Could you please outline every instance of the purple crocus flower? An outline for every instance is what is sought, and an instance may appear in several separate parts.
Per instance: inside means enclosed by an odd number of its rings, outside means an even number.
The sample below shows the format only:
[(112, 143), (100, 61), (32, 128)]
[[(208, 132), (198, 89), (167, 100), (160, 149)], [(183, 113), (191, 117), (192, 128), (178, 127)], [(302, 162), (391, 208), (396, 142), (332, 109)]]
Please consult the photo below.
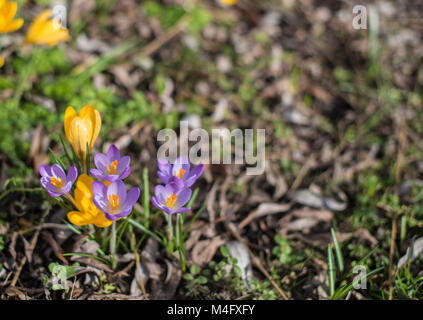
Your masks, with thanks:
[(96, 168), (90, 170), (91, 175), (96, 178), (101, 180), (105, 180), (111, 182), (125, 179), (129, 175), (131, 171), (130, 165), (130, 157), (128, 156), (120, 157), (120, 151), (115, 145), (111, 145), (108, 150), (106, 155), (101, 153), (97, 153), (94, 157), (94, 161)]
[(158, 175), (161, 180), (167, 185), (174, 176), (182, 180), (184, 184), (184, 187), (189, 187), (193, 185), (196, 180), (200, 177), (204, 169), (204, 165), (200, 164), (190, 169), (190, 165), (188, 159), (185, 157), (178, 157), (172, 166), (166, 159), (158, 159), (158, 169), (159, 167)]
[(41, 176), (40, 182), (43, 187), (47, 190), (48, 194), (52, 197), (58, 197), (69, 192), (78, 175), (76, 167), (72, 166), (68, 171), (67, 175), (60, 165), (54, 164), (53, 166), (43, 165), (39, 166), (39, 172)]
[(152, 198), (152, 202), (155, 207), (163, 211), (168, 214), (180, 213), (184, 213), (190, 210), (190, 207), (184, 207), (191, 197), (192, 190), (184, 187), (183, 181), (179, 179), (172, 179), (165, 186), (159, 185), (155, 187), (155, 194)]
[(128, 193), (125, 186), (125, 185), (120, 179), (111, 183), (108, 187), (102, 182), (98, 181), (94, 181), (92, 186), (94, 195), (93, 202), (98, 209), (104, 212), (107, 219), (113, 221), (117, 220), (119, 218), (126, 217), (131, 213), (133, 205), (136, 203), (140, 195), (140, 189), (137, 187), (133, 187)]

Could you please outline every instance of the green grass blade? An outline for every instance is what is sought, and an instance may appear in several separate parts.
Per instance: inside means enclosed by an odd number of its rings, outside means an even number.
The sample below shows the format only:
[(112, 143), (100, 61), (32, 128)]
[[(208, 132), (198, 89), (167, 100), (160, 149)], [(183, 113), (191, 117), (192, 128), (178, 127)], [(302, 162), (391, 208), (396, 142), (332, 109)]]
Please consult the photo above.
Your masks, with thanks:
[(149, 224), (150, 208), (150, 199), (149, 186), (148, 169), (146, 166), (143, 170), (143, 195), (142, 202), (144, 214), (144, 221), (147, 225)]
[(139, 229), (152, 237), (160, 243), (163, 244), (162, 238), (161, 240), (157, 235), (152, 232), (147, 228), (145, 226), (130, 218), (126, 218), (130, 224), (131, 224), (135, 227)]
[(332, 228), (331, 227), (331, 232), (332, 238), (334, 245), (335, 252), (339, 269), (340, 273), (343, 273), (344, 269), (344, 264), (343, 257), (338, 240), (336, 236), (335, 230)]
[(72, 256), (76, 255), (77, 256), (88, 257), (96, 259), (110, 266), (111, 264), (111, 262), (103, 258), (89, 254), (76, 252), (74, 253), (64, 253), (63, 256)]
[(332, 297), (334, 295), (335, 291), (336, 271), (336, 267), (335, 265), (333, 253), (330, 244), (328, 244), (327, 254), (328, 270), (329, 287), (330, 291), (330, 297)]

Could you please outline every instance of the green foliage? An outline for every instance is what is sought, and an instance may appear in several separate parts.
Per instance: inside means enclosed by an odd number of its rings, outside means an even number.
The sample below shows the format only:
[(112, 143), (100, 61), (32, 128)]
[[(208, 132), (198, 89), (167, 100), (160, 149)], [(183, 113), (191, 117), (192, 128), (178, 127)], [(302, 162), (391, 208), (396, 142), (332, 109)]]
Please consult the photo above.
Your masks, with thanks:
[(79, 263), (76, 263), (71, 266), (60, 265), (59, 263), (55, 262), (49, 264), (49, 270), (51, 274), (51, 279), (46, 275), (44, 275), (43, 282), (44, 286), (47, 286), (51, 281), (52, 285), (51, 288), (56, 291), (57, 290), (65, 290), (67, 293), (69, 289), (66, 285), (67, 278), (74, 276), (75, 272), (75, 266), (79, 266)]
[(274, 239), (277, 245), (273, 248), (272, 253), (277, 257), (280, 264), (286, 264), (290, 262), (291, 260), (291, 255), (292, 251), (291, 247), (286, 239), (281, 236), (281, 235), (277, 234)]

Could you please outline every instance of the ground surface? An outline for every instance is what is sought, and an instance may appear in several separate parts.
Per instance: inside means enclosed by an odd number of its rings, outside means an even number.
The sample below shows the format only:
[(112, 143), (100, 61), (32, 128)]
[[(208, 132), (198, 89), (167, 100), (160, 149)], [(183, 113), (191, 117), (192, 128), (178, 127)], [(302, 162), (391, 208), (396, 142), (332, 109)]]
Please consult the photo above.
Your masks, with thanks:
[[(53, 48), (20, 47), (24, 31), (4, 36), (2, 54), (6, 62), (0, 73), (0, 294), (3, 299), (230, 299), (326, 299), (330, 296), (328, 273), (328, 244), (333, 244), (331, 228), (335, 229), (341, 250), (333, 250), (336, 269), (335, 289), (347, 288), (352, 281), (353, 266), (362, 265), (368, 271), (377, 270), (367, 280), (366, 289), (352, 290), (349, 299), (422, 299), (423, 260), (417, 256), (422, 251), (423, 201), (422, 58), (423, 54), (421, 6), (417, 1), (375, 1), (366, 3), (370, 20), (365, 30), (354, 30), (352, 25), (354, 1), (243, 1), (228, 9), (212, 1), (112, 1), (76, 0), (70, 2), (67, 24), (72, 40)], [(37, 166), (53, 161), (48, 149), (58, 156), (64, 156), (59, 136), (63, 134), (63, 114), (69, 104), (78, 109), (87, 104), (93, 104), (102, 113), (103, 127), (95, 147), (98, 152), (111, 141), (132, 157), (132, 173), (128, 183), (152, 190), (157, 182), (157, 131), (163, 128), (178, 128), (180, 119), (188, 120), (191, 127), (216, 128), (266, 128), (266, 166), (264, 175), (247, 176), (244, 165), (207, 165), (204, 175), (193, 187), (199, 188), (198, 196), (185, 224), (188, 271), (182, 275), (177, 253), (172, 256), (151, 236), (125, 223), (121, 222), (118, 267), (114, 272), (106, 260), (99, 259), (98, 248), (108, 251), (108, 229), (71, 228), (66, 224), (66, 211), (54, 204), (40, 188)], [(155, 233), (165, 233), (165, 220), (150, 206), (150, 215), (145, 219), (146, 203), (142, 198), (132, 217)], [(71, 290), (53, 290), (50, 263), (73, 266), (67, 275)], [(41, 1), (21, 1), (20, 15), (30, 22), (50, 2)], [(336, 252), (342, 252), (345, 269), (341, 272)], [(410, 262), (400, 259), (411, 245)], [(149, 185), (144, 184), (142, 172), (147, 167)]]

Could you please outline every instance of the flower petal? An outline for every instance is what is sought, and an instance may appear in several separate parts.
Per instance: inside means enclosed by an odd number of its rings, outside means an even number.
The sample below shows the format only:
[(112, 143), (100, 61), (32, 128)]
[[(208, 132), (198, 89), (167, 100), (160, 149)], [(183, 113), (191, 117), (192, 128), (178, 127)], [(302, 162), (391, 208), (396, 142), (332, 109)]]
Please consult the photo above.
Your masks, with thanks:
[(92, 168), (94, 169), (90, 169), (90, 173), (93, 177), (97, 179), (104, 180), (105, 177), (102, 171)]
[(116, 160), (118, 160), (120, 163), (120, 152), (118, 148), (114, 145), (112, 144), (109, 148), (106, 155), (109, 161), (112, 162)]
[(107, 169), (107, 165), (111, 164), (107, 156), (101, 153), (97, 153), (94, 157), (94, 161), (96, 168), (106, 174), (108, 173)]
[(54, 177), (59, 178), (64, 182), (68, 179), (67, 178), (65, 173), (63, 169), (60, 165), (56, 164), (55, 163), (52, 167), (52, 172)]
[(67, 177), (67, 181), (72, 183), (73, 184), (77, 178), (78, 174), (78, 171), (76, 167), (74, 166), (73, 166), (69, 168)]
[(121, 207), (126, 201), (127, 196), (127, 192), (125, 184), (122, 181), (118, 180), (113, 182), (112, 182), (110, 186), (108, 187), (107, 192), (107, 198), (108, 200), (111, 195), (117, 195), (119, 199), (119, 207)]
[(157, 185), (155, 188), (154, 192), (157, 200), (160, 204), (164, 203), (170, 194), (170, 193), (167, 192), (166, 188), (162, 185)]
[(123, 211), (127, 210), (133, 207), (133, 206), (137, 201), (139, 199), (140, 193), (140, 189), (137, 187), (133, 187), (127, 194), (125, 203), (124, 204), (122, 208)]
[(39, 168), (39, 172), (41, 176), (46, 177), (51, 177), (52, 175), (51, 167), (47, 165), (41, 165)]
[(177, 197), (176, 203), (178, 207), (183, 207), (190, 199), (192, 194), (192, 190), (188, 188), (181, 190), (178, 192)]
[(65, 135), (68, 141), (72, 144), (70, 132), (70, 126), (71, 122), (76, 116), (76, 112), (74, 108), (70, 106), (68, 106), (65, 112), (64, 121), (64, 127)]

